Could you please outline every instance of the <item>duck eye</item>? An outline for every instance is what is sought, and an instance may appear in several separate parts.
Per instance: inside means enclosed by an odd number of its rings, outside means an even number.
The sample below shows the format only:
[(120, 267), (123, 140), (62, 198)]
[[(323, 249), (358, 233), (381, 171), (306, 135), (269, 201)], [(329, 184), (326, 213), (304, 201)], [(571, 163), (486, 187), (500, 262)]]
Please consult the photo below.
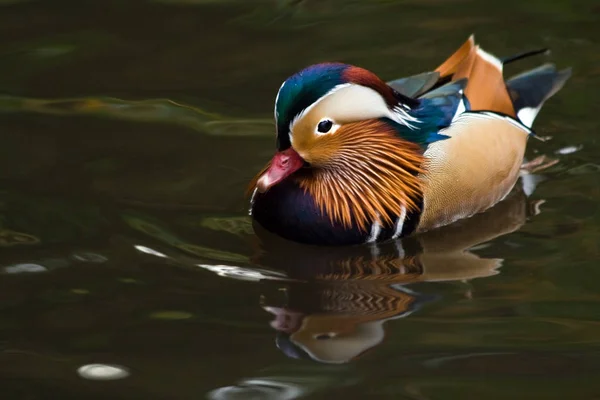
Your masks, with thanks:
[(330, 120), (324, 120), (320, 121), (317, 127), (318, 132), (322, 133), (326, 133), (330, 131), (333, 125), (333, 122)]

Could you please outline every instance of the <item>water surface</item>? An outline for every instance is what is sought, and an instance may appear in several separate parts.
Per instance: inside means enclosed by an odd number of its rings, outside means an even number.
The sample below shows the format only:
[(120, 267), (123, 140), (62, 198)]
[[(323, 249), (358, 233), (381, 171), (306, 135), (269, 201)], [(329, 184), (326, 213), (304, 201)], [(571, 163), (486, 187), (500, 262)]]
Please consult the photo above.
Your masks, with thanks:
[[(192, 1), (4, 1), (0, 1), (0, 374), (5, 399), (221, 399), (366, 398), (415, 399), (596, 398), (600, 396), (600, 323), (598, 118), (600, 82), (599, 6), (593, 1), (541, 1), (492, 3), (469, 1)], [(560, 162), (535, 178), (536, 188), (529, 198), (520, 190), (489, 212), (437, 232), (373, 248), (317, 249), (276, 240), (258, 241), (247, 217), (246, 183), (274, 153), (273, 100), (282, 81), (303, 66), (328, 59), (367, 67), (387, 80), (433, 68), (472, 33), (487, 51), (503, 56), (542, 46), (553, 49), (549, 59), (560, 67), (573, 67), (573, 76), (562, 91), (547, 103), (534, 126), (539, 135), (553, 137), (549, 142), (531, 141), (527, 158), (544, 154)], [(542, 57), (509, 66), (507, 76), (547, 60)]]

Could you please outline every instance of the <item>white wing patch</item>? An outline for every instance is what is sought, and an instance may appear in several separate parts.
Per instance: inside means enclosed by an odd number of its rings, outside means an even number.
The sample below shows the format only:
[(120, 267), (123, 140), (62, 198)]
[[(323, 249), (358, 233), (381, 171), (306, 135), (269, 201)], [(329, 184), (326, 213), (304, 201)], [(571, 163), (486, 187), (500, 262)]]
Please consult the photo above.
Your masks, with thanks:
[[(451, 121), (452, 124), (461, 114), (463, 114), (466, 110), (466, 105), (464, 97), (462, 97), (457, 107), (457, 109)], [(461, 96), (463, 95), (463, 91), (461, 89), (459, 92)]]
[(412, 123), (420, 123), (420, 120), (410, 115), (406, 109), (409, 107), (396, 106), (391, 114), (390, 118), (400, 124), (404, 125), (413, 130), (417, 128)]
[(541, 104), (540, 107), (535, 108), (531, 107), (524, 108), (520, 109), (517, 113), (517, 116), (522, 123), (528, 127), (531, 128), (536, 117), (541, 108)]

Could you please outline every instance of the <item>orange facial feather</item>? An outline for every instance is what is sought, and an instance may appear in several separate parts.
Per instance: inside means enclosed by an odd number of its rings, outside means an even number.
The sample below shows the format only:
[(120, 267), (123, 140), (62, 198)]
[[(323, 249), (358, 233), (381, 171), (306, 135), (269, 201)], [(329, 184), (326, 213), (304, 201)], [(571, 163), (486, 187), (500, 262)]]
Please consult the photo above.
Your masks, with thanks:
[(401, 214), (403, 206), (408, 212), (418, 208), (416, 201), (421, 194), (421, 182), (418, 174), (423, 173), (422, 166), (424, 158), (418, 145), (400, 138), (391, 126), (377, 120), (369, 120), (345, 125), (335, 134), (323, 137), (318, 150), (321, 160), (327, 153), (329, 160), (321, 163), (322, 167), (310, 169), (296, 177), (301, 187), (312, 195), (322, 212), (329, 216), (332, 223), (341, 223), (348, 228), (354, 221), (361, 230), (365, 230), (370, 222), (377, 221), (384, 226), (390, 226), (396, 217)]

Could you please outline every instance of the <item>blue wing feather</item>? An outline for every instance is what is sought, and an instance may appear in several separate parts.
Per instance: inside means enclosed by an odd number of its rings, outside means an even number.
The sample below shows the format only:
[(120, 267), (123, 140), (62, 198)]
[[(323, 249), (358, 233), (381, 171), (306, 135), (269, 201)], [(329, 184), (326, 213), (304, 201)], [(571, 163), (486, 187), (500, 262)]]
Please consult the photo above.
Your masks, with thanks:
[(424, 147), (436, 141), (446, 139), (449, 137), (438, 132), (449, 126), (454, 118), (457, 112), (462, 106), (465, 111), (471, 109), (463, 92), (466, 85), (466, 79), (462, 79), (454, 82), (449, 83), (424, 94), (418, 98), (419, 105), (410, 111), (411, 116), (415, 117), (419, 122), (413, 124), (413, 128), (398, 123), (386, 118), (386, 122), (394, 126), (400, 136), (407, 140), (417, 143)]

